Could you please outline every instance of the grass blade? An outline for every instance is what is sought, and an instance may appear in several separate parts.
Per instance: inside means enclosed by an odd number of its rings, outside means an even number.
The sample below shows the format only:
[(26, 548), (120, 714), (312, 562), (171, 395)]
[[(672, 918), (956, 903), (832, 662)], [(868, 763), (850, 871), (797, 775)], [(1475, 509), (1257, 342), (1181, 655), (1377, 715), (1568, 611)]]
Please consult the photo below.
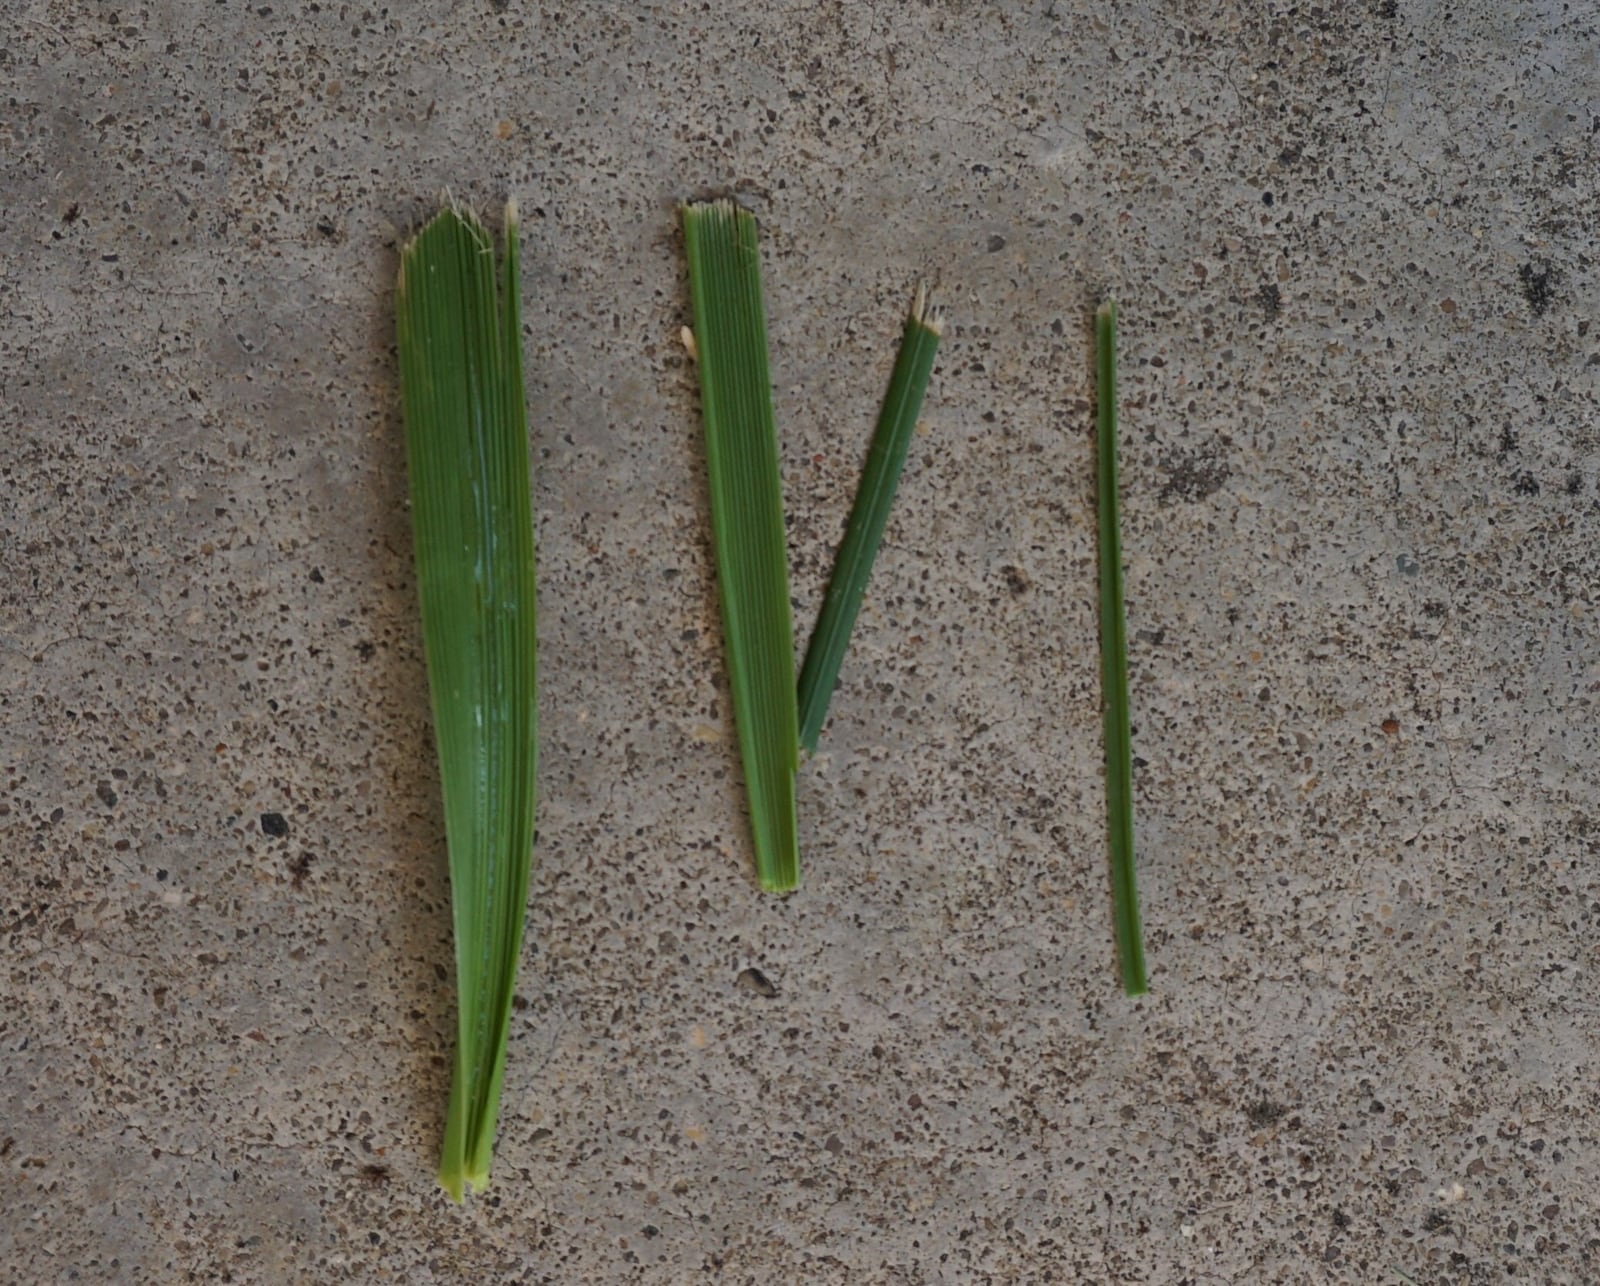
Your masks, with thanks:
[(799, 722), (801, 747), (814, 752), (887, 521), (943, 330), (938, 310), (930, 310), (925, 292), (919, 285), (905, 325), (902, 342), (821, 612), (811, 637), (799, 683)]
[(772, 403), (755, 217), (726, 199), (685, 205), (683, 215), (710, 487), (711, 512), (725, 650), (749, 807), (758, 877), (764, 890), (785, 891), (799, 886), (799, 866), (794, 781), (798, 757), (793, 641), (777, 438)]
[(1098, 497), (1102, 678), (1106, 764), (1106, 793), (1115, 933), (1125, 991), (1130, 997), (1146, 993), (1147, 987), (1136, 877), (1132, 782), (1131, 730), (1118, 492), (1117, 447), (1118, 411), (1115, 302), (1107, 298), (1098, 311), (1096, 321), (1098, 393)]
[(498, 280), (492, 239), (475, 218), (449, 209), (431, 221), (403, 251), (397, 292), (397, 326), (418, 587), (449, 852), (458, 984), (458, 1034), (439, 1180), (454, 1199), (487, 1185), (505, 1063), (509, 1018), (523, 931), (533, 843), (536, 730), (535, 572), (520, 334), (519, 259), (515, 206), (507, 205), (503, 280)]

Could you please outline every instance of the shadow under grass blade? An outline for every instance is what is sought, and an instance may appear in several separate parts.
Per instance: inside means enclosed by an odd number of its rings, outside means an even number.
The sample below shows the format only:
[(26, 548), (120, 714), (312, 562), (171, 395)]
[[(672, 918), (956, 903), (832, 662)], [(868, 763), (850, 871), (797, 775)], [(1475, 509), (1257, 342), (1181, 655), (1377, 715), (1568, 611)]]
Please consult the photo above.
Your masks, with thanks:
[(448, 209), (429, 223), (403, 251), (397, 293), (397, 325), (417, 579), (448, 845), (456, 956), (458, 1033), (439, 1179), (454, 1200), (487, 1185), (504, 1073), (509, 1020), (524, 926), (534, 828), (536, 733), (535, 569), (520, 331), (519, 254), (515, 206), (507, 205), (506, 250), (498, 275), (492, 237), (473, 216)]
[(795, 793), (798, 747), (793, 642), (778, 446), (772, 403), (756, 219), (726, 199), (685, 205), (682, 210), (705, 435), (714, 544), (725, 651), (749, 808), (758, 879), (766, 891), (791, 891), (800, 883)]
[(1096, 321), (1098, 420), (1097, 448), (1101, 647), (1107, 811), (1115, 934), (1124, 989), (1130, 997), (1146, 993), (1147, 985), (1136, 878), (1132, 778), (1131, 728), (1118, 490), (1117, 447), (1118, 410), (1115, 302), (1108, 298), (1098, 310)]
[(937, 311), (929, 308), (926, 292), (919, 285), (905, 325), (900, 349), (825, 598), (809, 643), (799, 683), (800, 744), (814, 753), (888, 518), (942, 333), (942, 320)]

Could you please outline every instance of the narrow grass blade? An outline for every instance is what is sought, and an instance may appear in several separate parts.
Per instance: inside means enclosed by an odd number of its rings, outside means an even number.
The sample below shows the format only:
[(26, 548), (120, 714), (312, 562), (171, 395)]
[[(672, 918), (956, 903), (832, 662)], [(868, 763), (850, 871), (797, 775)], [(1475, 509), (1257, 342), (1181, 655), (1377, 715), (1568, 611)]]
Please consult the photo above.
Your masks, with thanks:
[(1098, 311), (1096, 322), (1098, 393), (1098, 496), (1102, 677), (1106, 766), (1106, 793), (1115, 933), (1125, 991), (1130, 996), (1145, 994), (1147, 987), (1136, 879), (1132, 781), (1131, 730), (1118, 492), (1117, 445), (1118, 411), (1115, 302), (1107, 298)]
[(793, 641), (777, 438), (772, 403), (755, 217), (726, 199), (685, 205), (683, 215), (710, 487), (711, 513), (725, 649), (749, 807), (758, 878), (768, 891), (786, 891), (799, 886), (799, 866), (794, 781), (798, 757)]
[(942, 333), (942, 317), (929, 307), (925, 291), (919, 285), (907, 320), (895, 366), (821, 612), (811, 637), (799, 683), (800, 744), (813, 754), (887, 521)]
[(454, 1199), (487, 1185), (500, 1098), (514, 984), (522, 940), (533, 843), (536, 736), (535, 571), (520, 333), (519, 256), (515, 206), (507, 205), (505, 254), (498, 281), (492, 238), (473, 216), (446, 210), (427, 225), (403, 251), (397, 293), (397, 325), (418, 587), (447, 833), (456, 948), (458, 1034), (439, 1180)]

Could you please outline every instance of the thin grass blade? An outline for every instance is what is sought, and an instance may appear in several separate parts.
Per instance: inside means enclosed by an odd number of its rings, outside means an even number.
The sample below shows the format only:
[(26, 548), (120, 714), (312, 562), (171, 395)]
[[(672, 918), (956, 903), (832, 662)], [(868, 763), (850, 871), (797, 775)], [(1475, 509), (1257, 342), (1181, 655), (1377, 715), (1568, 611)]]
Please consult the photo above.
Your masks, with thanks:
[(505, 256), (498, 277), (492, 238), (474, 217), (451, 209), (440, 214), (403, 250), (397, 293), (397, 326), (418, 587), (448, 844), (456, 951), (458, 1034), (439, 1180), (454, 1199), (487, 1185), (504, 1072), (509, 1019), (524, 925), (533, 838), (536, 740), (535, 570), (520, 332), (519, 252), (515, 206), (507, 205)]
[(1136, 877), (1132, 779), (1131, 729), (1117, 471), (1118, 411), (1115, 302), (1108, 298), (1098, 310), (1096, 321), (1098, 396), (1098, 439), (1097, 448), (1101, 647), (1107, 809), (1115, 934), (1125, 992), (1131, 996), (1145, 994), (1147, 987)]
[(711, 512), (725, 650), (749, 808), (758, 877), (764, 890), (785, 891), (799, 886), (799, 863), (794, 791), (798, 746), (793, 640), (777, 436), (772, 403), (755, 217), (726, 199), (685, 205), (683, 215), (710, 488)]
[(810, 640), (799, 684), (800, 746), (814, 753), (882, 537), (926, 390), (942, 332), (942, 317), (929, 306), (925, 290), (919, 285), (904, 328), (903, 337), (845, 533), (819, 617)]

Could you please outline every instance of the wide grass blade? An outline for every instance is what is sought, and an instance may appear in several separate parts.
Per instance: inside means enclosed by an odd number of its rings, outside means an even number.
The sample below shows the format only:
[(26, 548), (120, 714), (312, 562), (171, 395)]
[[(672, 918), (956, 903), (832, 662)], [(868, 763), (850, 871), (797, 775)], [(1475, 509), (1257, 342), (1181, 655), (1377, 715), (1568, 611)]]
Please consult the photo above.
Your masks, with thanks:
[(799, 684), (800, 744), (813, 754), (887, 521), (942, 334), (942, 318), (929, 307), (925, 291), (919, 285), (905, 325), (902, 342), (822, 609), (810, 640)]
[(448, 209), (430, 222), (403, 251), (397, 293), (398, 338), (416, 566), (436, 743), (439, 756), (453, 903), (458, 994), (458, 1034), (439, 1180), (454, 1199), (487, 1185), (504, 1071), (510, 1012), (523, 931), (533, 843), (536, 736), (535, 571), (520, 333), (519, 256), (515, 206), (507, 205), (505, 256), (498, 277), (492, 238), (473, 216)]
[(1118, 491), (1117, 444), (1118, 409), (1115, 302), (1108, 298), (1098, 310), (1096, 321), (1098, 393), (1098, 442), (1097, 447), (1101, 644), (1107, 810), (1115, 934), (1125, 992), (1131, 996), (1145, 994), (1147, 987), (1136, 877), (1132, 781), (1131, 729)]
[(749, 807), (758, 878), (764, 889), (783, 892), (799, 886), (799, 865), (794, 781), (798, 758), (793, 640), (777, 437), (772, 402), (755, 217), (726, 199), (685, 205), (683, 215), (710, 487), (711, 512), (725, 650)]

